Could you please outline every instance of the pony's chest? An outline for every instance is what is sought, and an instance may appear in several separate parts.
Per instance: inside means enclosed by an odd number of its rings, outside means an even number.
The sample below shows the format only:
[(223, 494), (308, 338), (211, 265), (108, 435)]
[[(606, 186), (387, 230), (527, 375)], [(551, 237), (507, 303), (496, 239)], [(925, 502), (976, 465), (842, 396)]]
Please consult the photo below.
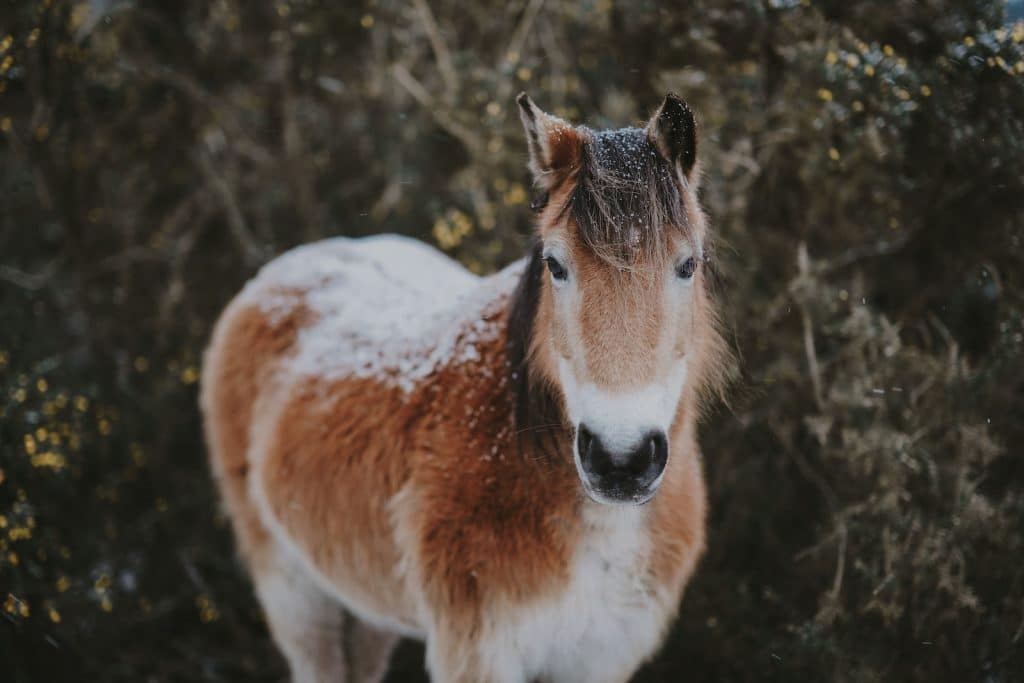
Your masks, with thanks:
[(652, 585), (648, 568), (651, 541), (645, 527), (636, 521), (643, 519), (643, 510), (633, 509), (612, 511), (621, 518), (589, 529), (576, 551), (569, 580), (552, 599), (524, 608), (510, 635), (522, 657), (526, 680), (557, 681), (581, 681), (622, 680), (635, 665), (637, 659), (645, 657), (656, 647), (669, 613), (657, 587)]

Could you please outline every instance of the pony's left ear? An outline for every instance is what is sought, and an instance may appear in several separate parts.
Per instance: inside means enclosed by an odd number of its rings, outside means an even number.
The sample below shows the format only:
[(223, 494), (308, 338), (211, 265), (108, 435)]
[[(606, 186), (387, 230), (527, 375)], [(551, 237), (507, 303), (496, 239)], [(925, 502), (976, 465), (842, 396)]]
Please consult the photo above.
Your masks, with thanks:
[(516, 97), (520, 115), (526, 133), (529, 152), (529, 165), (536, 183), (545, 190), (550, 190), (578, 167), (580, 159), (581, 133), (574, 127), (562, 119), (545, 112), (535, 105), (525, 92)]
[(651, 141), (666, 160), (673, 164), (682, 181), (689, 184), (695, 180), (696, 152), (697, 145), (696, 136), (696, 127), (692, 111), (682, 98), (670, 92), (648, 124), (646, 130)]

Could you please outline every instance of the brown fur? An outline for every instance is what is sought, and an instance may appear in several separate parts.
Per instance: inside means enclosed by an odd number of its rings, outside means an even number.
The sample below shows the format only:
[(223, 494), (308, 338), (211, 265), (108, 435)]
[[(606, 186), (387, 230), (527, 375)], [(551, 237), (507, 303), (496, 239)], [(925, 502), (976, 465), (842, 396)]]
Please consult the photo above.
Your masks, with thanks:
[[(691, 419), (679, 419), (672, 433), (673, 450), (663, 484), (652, 502), (651, 534), (657, 540), (650, 562), (652, 581), (657, 585), (672, 586), (675, 593), (674, 602), (678, 603), (682, 590), (693, 571), (697, 561), (703, 553), (705, 544), (706, 496), (699, 449), (696, 440), (695, 422)], [(696, 407), (683, 405), (681, 412), (685, 415), (693, 415)]]
[[(482, 609), (497, 602), (537, 599), (566, 578), (578, 496), (564, 494), (573, 488), (576, 475), (568, 462), (551, 460), (540, 454), (519, 451), (508, 407), (507, 388), (501, 383), (479, 381), (484, 372), (503, 376), (504, 355), (500, 338), (481, 348), (481, 363), (444, 369), (422, 392), (440, 405), (428, 406), (435, 416), (418, 433), (421, 457), (410, 481), (412, 505), (405, 522), (414, 525), (421, 579), (428, 588), (428, 600), (449, 612), (451, 620), (465, 620), (467, 629), (474, 627)], [(461, 397), (458, 402), (449, 402), (452, 395)]]
[[(324, 575), (337, 586), (360, 586), (367, 606), (413, 625), (416, 620), (397, 570), (401, 556), (391, 539), (389, 502), (410, 476), (410, 462), (395, 455), (408, 451), (403, 441), (405, 413), (398, 391), (368, 380), (342, 380), (333, 382), (315, 381), (295, 387), (285, 399), (260, 472), (271, 510), (288, 533)], [(395, 435), (387, 441), (376, 437), (381, 433)]]

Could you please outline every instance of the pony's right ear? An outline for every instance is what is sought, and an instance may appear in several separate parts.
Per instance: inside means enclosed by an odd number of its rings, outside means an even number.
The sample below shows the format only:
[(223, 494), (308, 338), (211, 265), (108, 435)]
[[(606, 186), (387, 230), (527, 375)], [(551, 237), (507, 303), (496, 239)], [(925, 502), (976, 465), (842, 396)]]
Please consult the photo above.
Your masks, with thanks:
[(546, 190), (550, 190), (578, 167), (580, 158), (581, 133), (566, 121), (546, 113), (536, 106), (525, 92), (516, 97), (527, 138), (530, 159), (529, 166), (538, 185)]

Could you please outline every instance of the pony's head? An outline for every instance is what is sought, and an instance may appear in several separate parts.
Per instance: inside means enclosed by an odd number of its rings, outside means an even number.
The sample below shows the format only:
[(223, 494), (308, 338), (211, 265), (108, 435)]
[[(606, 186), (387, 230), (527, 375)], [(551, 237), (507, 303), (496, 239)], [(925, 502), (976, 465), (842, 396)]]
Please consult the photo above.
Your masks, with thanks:
[(599, 132), (572, 125), (539, 109), (524, 93), (517, 98), (528, 141), (531, 169), (542, 196), (536, 204), (538, 240), (512, 306), (509, 341), (518, 428), (530, 436), (559, 430), (570, 435), (575, 465), (586, 493), (596, 502), (637, 504), (649, 501), (662, 481), (675, 436), (679, 436), (684, 416), (699, 409), (701, 395), (719, 374), (722, 345), (708, 288), (709, 242), (705, 218), (697, 202), (696, 134), (693, 113), (681, 99), (670, 94), (646, 126)]

